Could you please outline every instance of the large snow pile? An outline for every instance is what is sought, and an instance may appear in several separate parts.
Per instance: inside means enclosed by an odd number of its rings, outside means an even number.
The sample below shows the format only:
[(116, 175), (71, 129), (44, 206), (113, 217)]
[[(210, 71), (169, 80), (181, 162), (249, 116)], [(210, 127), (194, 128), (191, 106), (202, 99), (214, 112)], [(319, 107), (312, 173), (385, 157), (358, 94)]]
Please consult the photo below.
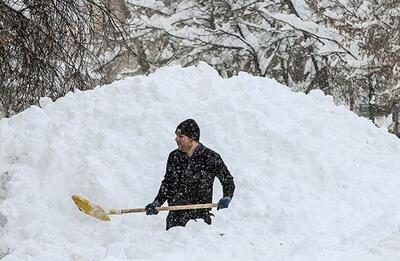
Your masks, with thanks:
[[(400, 260), (400, 162), (398, 158), (400, 148), (398, 139), (345, 109), (334, 106), (331, 98), (316, 90), (309, 95), (296, 93), (270, 79), (253, 77), (244, 73), (230, 79), (223, 79), (209, 66), (202, 64), (190, 68), (170, 67), (164, 68), (149, 76), (139, 76), (122, 80), (95, 90), (70, 94), (54, 103), (43, 98), (41, 108), (33, 107), (10, 119), (3, 119), (0, 124), (1, 226), (0, 251), (5, 261), (18, 260), (60, 261), (65, 260), (244, 260), (339, 261)], [(178, 123), (187, 118), (196, 118), (201, 128), (201, 140), (203, 144), (219, 152), (235, 178), (237, 189), (229, 209), (216, 211), (212, 227), (200, 221), (191, 221), (186, 228), (175, 228), (165, 232), (165, 212), (155, 216), (132, 214), (112, 217), (110, 222), (104, 223), (79, 212), (70, 197), (73, 193), (83, 195), (106, 208), (125, 208), (142, 207), (153, 200), (163, 176), (168, 153), (176, 148), (174, 131)], [(220, 183), (215, 181), (214, 203), (221, 197)]]

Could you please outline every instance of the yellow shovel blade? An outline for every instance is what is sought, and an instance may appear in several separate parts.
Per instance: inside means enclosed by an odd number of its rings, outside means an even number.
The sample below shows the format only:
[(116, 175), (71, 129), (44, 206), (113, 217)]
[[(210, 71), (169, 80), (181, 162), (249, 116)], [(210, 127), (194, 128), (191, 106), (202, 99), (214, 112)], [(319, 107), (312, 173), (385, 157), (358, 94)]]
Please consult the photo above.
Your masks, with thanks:
[(89, 215), (103, 221), (110, 221), (110, 219), (108, 215), (104, 209), (98, 205), (93, 204), (89, 202), (89, 200), (81, 196), (75, 195), (73, 195), (72, 198), (75, 203), (79, 209), (81, 211), (88, 215)]

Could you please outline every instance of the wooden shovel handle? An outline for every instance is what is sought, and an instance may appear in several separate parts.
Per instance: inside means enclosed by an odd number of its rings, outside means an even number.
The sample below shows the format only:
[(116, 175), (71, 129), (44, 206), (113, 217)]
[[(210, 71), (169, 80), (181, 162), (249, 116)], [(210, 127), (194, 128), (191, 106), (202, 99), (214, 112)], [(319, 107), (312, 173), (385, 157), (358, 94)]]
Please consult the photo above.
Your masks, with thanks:
[[(213, 208), (217, 207), (217, 203), (208, 203), (207, 204), (203, 204), (183, 205), (173, 206), (161, 207), (157, 207), (155, 208), (159, 211), (183, 210), (196, 209)], [(130, 209), (110, 209), (108, 214), (112, 215), (113, 214), (138, 213), (145, 212), (146, 212), (145, 208), (134, 208)]]

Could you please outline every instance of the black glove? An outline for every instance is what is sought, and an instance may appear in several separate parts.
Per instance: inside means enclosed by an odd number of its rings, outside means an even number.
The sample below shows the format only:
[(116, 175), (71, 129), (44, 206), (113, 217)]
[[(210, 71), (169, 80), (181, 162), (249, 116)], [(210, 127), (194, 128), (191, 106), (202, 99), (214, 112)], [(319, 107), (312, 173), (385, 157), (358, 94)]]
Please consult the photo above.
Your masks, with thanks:
[(221, 198), (218, 203), (217, 210), (225, 208), (228, 208), (229, 204), (231, 200), (231, 197), (227, 196), (222, 198)]
[(160, 207), (160, 205), (157, 201), (153, 201), (153, 202), (145, 206), (146, 214), (147, 215), (157, 215), (159, 211), (156, 208), (156, 207)]

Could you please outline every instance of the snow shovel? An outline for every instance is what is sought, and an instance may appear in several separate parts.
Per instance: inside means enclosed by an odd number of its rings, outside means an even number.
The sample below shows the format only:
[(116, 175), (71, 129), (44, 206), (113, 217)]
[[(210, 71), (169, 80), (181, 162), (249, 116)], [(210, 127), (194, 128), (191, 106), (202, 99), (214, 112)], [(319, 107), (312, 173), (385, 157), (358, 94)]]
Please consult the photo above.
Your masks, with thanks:
[[(137, 213), (146, 212), (145, 208), (120, 209), (113, 209), (105, 210), (100, 206), (92, 203), (87, 199), (81, 196), (77, 195), (73, 195), (72, 198), (79, 210), (86, 214), (96, 218), (103, 221), (110, 221), (109, 215), (119, 215), (129, 213)], [(217, 207), (217, 203), (209, 203), (207, 204), (181, 205), (177, 206), (157, 207), (156, 209), (159, 211), (181, 210), (196, 209), (213, 208)]]

